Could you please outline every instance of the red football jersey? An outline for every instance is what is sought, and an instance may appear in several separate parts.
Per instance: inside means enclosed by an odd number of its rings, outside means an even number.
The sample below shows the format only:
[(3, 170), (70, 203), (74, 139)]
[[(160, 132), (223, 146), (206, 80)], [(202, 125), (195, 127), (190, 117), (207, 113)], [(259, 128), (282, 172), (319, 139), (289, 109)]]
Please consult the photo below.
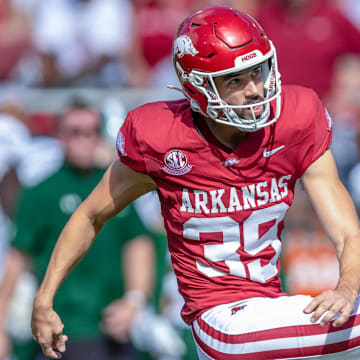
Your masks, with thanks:
[(283, 88), (281, 116), (275, 124), (249, 134), (237, 149), (231, 152), (204, 139), (194, 125), (191, 109), (187, 100), (150, 103), (139, 107), (129, 113), (118, 135), (117, 148), (121, 161), (134, 170), (148, 174), (157, 183), (168, 240), (168, 245), (180, 292), (184, 298), (185, 304), (182, 310), (182, 318), (189, 324), (202, 312), (214, 306), (256, 296), (276, 297), (282, 295), (279, 277), (280, 266), (279, 259), (281, 244), (280, 235), (284, 225), (284, 217), (293, 199), (295, 182), (303, 174), (307, 167), (327, 149), (331, 142), (331, 120), (316, 94), (311, 90), (296, 86), (289, 86)]

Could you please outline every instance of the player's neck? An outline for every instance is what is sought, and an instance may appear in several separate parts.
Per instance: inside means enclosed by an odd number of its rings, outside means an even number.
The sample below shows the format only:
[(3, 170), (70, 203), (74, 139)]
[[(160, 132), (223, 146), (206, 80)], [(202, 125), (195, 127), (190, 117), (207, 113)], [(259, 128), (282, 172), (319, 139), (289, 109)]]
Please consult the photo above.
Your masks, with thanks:
[(248, 133), (241, 131), (235, 127), (223, 124), (220, 124), (211, 119), (203, 117), (198, 118), (198, 123), (202, 123), (203, 127), (205, 126), (211, 133), (216, 140), (227, 148), (233, 151), (246, 139)]

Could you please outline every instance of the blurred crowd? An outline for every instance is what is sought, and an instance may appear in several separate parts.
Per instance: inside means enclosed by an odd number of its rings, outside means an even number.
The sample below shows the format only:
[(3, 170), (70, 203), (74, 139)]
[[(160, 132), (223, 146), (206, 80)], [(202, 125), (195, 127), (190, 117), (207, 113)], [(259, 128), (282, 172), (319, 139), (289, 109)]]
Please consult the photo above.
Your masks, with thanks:
[[(360, 215), (360, 0), (30, 0), (0, 0), (0, 305), (0, 360), (26, 360), (41, 359), (30, 337), (29, 320), (32, 296), (41, 277), (53, 243), (45, 245), (50, 238), (55, 241), (61, 227), (116, 155), (114, 140), (127, 111), (135, 104), (128, 99), (137, 99), (140, 106), (143, 92), (156, 93), (168, 84), (178, 84), (171, 60), (171, 44), (179, 24), (190, 13), (208, 6), (227, 5), (250, 14), (258, 20), (276, 47), (282, 84), (292, 83), (313, 88), (323, 100), (333, 121), (334, 133), (332, 149), (341, 178), (351, 195)], [(75, 275), (74, 284), (81, 282), (84, 289), (77, 294), (69, 281), (65, 300), (58, 305), (80, 319), (83, 310), (84, 323), (68, 325), (79, 345), (89, 349), (89, 341), (96, 344), (96, 350), (108, 346), (115, 352), (107, 357), (124, 359), (187, 360), (196, 358), (189, 331), (178, 316), (183, 301), (178, 294), (167, 254), (165, 237), (156, 194), (148, 194), (112, 224), (119, 243), (118, 248), (107, 238), (112, 253), (104, 253), (111, 274), (118, 272), (113, 283), (106, 284), (107, 272), (97, 273), (105, 259), (91, 255), (84, 264), (83, 274)], [(299, 183), (294, 204), (286, 218), (287, 227), (283, 237), (283, 288), (291, 294), (302, 293), (314, 295), (336, 284), (338, 273), (335, 253), (315, 216), (307, 198)], [(76, 93), (63, 102), (63, 108), (50, 111), (45, 98), (33, 96), (31, 106), (24, 106), (21, 96), (40, 90), (50, 94), (61, 89), (57, 96)], [(104, 295), (98, 297), (96, 304), (80, 310), (84, 298), (91, 297), (92, 285), (81, 275), (97, 272), (94, 279)], [(147, 282), (142, 294), (130, 291), (133, 281)], [(79, 95), (88, 94), (86, 89), (94, 89), (105, 94), (99, 99)], [(152, 259), (137, 266), (129, 259)], [(97, 342), (99, 338), (111, 339), (111, 345)], [(113, 89), (122, 89), (123, 98), (117, 97)], [(95, 318), (86, 326), (86, 316)], [(136, 231), (127, 231), (131, 223)], [(75, 348), (74, 358), (80, 358)], [(53, 218), (51, 213), (61, 214)]]

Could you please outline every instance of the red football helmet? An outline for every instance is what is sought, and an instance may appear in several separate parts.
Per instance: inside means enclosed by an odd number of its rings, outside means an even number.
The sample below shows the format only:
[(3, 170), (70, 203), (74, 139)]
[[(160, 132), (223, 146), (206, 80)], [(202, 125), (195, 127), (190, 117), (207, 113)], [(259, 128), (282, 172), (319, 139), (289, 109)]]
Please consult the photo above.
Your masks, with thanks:
[[(277, 68), (277, 62), (275, 48), (255, 19), (243, 13), (227, 7), (211, 7), (197, 12), (185, 19), (180, 26), (173, 44), (173, 62), (185, 95), (189, 99), (193, 109), (218, 122), (234, 126), (243, 131), (254, 131), (274, 123), (280, 115), (280, 94), (281, 90), (280, 75)], [(214, 82), (214, 77), (249, 69), (261, 66), (264, 84), (264, 100), (255, 104), (239, 105), (229, 105), (221, 98)], [(234, 109), (251, 109), (252, 119), (241, 118)], [(256, 117), (252, 107), (264, 105), (262, 114)], [(276, 101), (276, 110), (270, 118), (270, 105), (271, 101)]]

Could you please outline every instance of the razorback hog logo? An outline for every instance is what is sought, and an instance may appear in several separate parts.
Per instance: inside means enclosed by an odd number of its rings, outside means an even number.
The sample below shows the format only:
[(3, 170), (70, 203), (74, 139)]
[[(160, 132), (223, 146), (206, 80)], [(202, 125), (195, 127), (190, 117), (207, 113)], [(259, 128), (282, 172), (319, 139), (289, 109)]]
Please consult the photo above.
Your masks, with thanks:
[(239, 311), (243, 310), (247, 305), (246, 304), (244, 305), (239, 306), (232, 308), (231, 316), (232, 315), (234, 315)]
[(184, 55), (188, 54), (194, 56), (200, 51), (196, 50), (189, 36), (185, 35), (182, 35), (175, 40), (173, 54), (174, 52), (174, 56), (176, 56), (181, 59)]

